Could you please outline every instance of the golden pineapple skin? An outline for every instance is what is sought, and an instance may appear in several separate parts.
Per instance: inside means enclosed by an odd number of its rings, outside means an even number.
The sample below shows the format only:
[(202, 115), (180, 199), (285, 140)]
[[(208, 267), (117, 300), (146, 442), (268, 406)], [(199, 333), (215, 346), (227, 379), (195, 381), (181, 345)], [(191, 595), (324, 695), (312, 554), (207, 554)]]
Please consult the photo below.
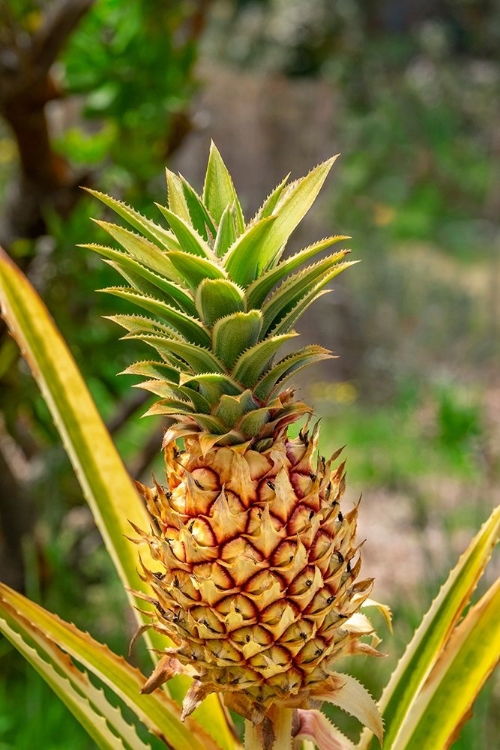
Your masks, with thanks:
[(182, 452), (172, 442), (165, 449), (167, 487), (141, 488), (157, 527), (155, 533), (144, 536), (159, 567), (143, 571), (155, 594), (156, 617), (153, 626), (176, 643), (152, 678), (151, 689), (180, 670), (196, 676), (200, 697), (212, 691), (225, 693), (226, 704), (253, 719), (273, 705), (309, 706), (308, 699), (329, 679), (331, 663), (345, 653), (372, 652), (371, 647), (359, 641), (359, 633), (345, 624), (369, 595), (372, 580), (356, 581), (361, 565), (355, 544), (357, 506), (344, 516), (339, 506), (345, 487), (344, 464), (332, 469), (332, 462), (316, 456), (317, 430), (302, 433), (294, 440), (281, 433), (262, 453), (247, 445), (216, 447), (204, 455), (197, 437), (187, 438)]

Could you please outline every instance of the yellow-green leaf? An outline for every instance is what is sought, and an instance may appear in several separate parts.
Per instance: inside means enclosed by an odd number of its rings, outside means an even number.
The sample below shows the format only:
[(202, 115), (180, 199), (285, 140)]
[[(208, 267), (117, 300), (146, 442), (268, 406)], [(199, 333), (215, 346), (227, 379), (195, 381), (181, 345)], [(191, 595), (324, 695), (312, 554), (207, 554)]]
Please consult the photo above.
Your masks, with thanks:
[(141, 741), (134, 727), (125, 721), (119, 709), (111, 705), (102, 691), (96, 688), (90, 681), (86, 672), (81, 671), (75, 667), (70, 658), (28, 622), (10, 612), (8, 608), (0, 606), (0, 631), (36, 670), (64, 703), (82, 725), (101, 750), (150, 750), (150, 746)]
[(393, 750), (420, 750), (425, 747), (442, 749), (449, 748), (458, 735), (462, 726), (469, 717), (472, 706), (486, 680), (500, 660), (500, 580), (497, 581), (471, 610), (451, 635), (444, 652), (431, 673), (401, 728), (393, 746)]
[[(411, 641), (383, 693), (379, 704), (385, 725), (385, 739), (386, 747), (391, 747), (408, 712), (441, 655), (489, 560), (493, 549), (500, 536), (500, 505), (494, 511), (461, 557), (437, 596)], [(361, 750), (371, 747), (371, 735), (364, 733), (359, 746)]]
[[(104, 645), (96, 641), (88, 634), (78, 630), (75, 626), (61, 620), (56, 616), (4, 585), (0, 583), (0, 617), (14, 620), (16, 630), (31, 638), (39, 648), (44, 649), (49, 655), (61, 649), (75, 659), (115, 692), (153, 734), (164, 739), (176, 750), (183, 750), (187, 747), (197, 750), (218, 750), (217, 745), (192, 718), (181, 722), (181, 708), (160, 689), (147, 697), (139, 692), (147, 680), (142, 673), (112, 652)], [(67, 677), (72, 678), (68, 664), (58, 659)], [(85, 682), (80, 690), (85, 694)]]

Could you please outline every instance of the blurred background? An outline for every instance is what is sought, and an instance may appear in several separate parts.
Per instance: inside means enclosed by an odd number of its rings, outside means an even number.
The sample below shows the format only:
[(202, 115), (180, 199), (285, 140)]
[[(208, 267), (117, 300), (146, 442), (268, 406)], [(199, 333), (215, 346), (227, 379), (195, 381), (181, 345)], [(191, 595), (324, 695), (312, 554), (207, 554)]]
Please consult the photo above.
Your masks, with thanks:
[[(132, 475), (147, 481), (154, 467), (161, 473), (160, 421), (139, 419), (146, 406), (127, 379), (115, 377), (137, 354), (118, 340), (118, 330), (101, 316), (115, 312), (119, 303), (93, 291), (116, 282), (113, 271), (76, 243), (104, 241), (90, 218), (105, 214), (78, 186), (89, 185), (122, 198), (156, 219), (153, 200), (164, 200), (164, 164), (179, 171), (200, 188), (212, 137), (228, 163), (248, 216), (290, 169), (296, 178), (333, 153), (343, 152), (320, 199), (290, 243), (291, 251), (333, 232), (353, 235), (349, 245), (362, 263), (335, 281), (335, 292), (318, 302), (300, 326), (305, 338), (333, 349), (341, 358), (311, 372), (300, 390), (322, 416), (322, 453), (346, 444), (349, 481), (348, 505), (362, 494), (361, 517), (365, 572), (376, 577), (375, 597), (392, 605), (395, 619), (393, 637), (378, 620), (389, 656), (375, 663), (359, 658), (349, 667), (378, 696), (406, 643), (461, 551), (500, 497), (500, 222), (500, 6), (492, 0), (372, 0), (192, 0), (0, 0), (0, 241), (41, 294), (65, 336)], [(0, 578), (125, 653), (134, 625), (124, 616), (124, 598), (51, 419), (13, 340), (0, 328)], [(76, 722), (5, 640), (0, 640), (0, 750), (90, 750), (93, 746)], [(490, 679), (454, 749), (478, 750), (494, 746), (500, 735), (499, 674)], [(334, 715), (353, 738), (357, 727)], [(490, 582), (499, 569), (498, 559), (488, 569)]]

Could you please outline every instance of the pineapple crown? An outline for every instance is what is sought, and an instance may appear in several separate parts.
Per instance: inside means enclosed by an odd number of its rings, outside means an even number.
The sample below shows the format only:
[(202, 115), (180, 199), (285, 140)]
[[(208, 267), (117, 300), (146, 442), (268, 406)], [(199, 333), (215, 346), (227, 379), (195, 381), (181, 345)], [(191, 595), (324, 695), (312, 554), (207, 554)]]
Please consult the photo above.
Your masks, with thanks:
[(307, 405), (293, 400), (293, 390), (284, 390), (285, 383), (298, 370), (333, 355), (321, 346), (308, 345), (275, 362), (279, 348), (298, 334), (292, 328), (307, 308), (324, 293), (327, 283), (354, 262), (342, 262), (349, 250), (343, 249), (302, 267), (325, 249), (349, 237), (332, 235), (288, 257), (282, 258), (288, 238), (311, 207), (337, 157), (325, 161), (302, 178), (288, 184), (288, 176), (272, 191), (253, 218), (246, 224), (233, 182), (217, 148), (211, 144), (202, 198), (183, 177), (167, 170), (168, 207), (156, 204), (170, 228), (162, 227), (122, 202), (92, 189), (88, 191), (125, 220), (135, 231), (104, 221), (96, 221), (123, 249), (94, 244), (80, 245), (99, 253), (129, 284), (102, 290), (131, 302), (154, 316), (122, 314), (109, 317), (127, 331), (124, 339), (140, 339), (155, 349), (161, 360), (136, 362), (123, 372), (147, 378), (137, 386), (160, 397), (147, 413), (167, 415), (171, 424), (164, 442), (198, 433), (205, 452), (215, 445), (250, 443), (262, 451), (274, 435), (309, 411)]

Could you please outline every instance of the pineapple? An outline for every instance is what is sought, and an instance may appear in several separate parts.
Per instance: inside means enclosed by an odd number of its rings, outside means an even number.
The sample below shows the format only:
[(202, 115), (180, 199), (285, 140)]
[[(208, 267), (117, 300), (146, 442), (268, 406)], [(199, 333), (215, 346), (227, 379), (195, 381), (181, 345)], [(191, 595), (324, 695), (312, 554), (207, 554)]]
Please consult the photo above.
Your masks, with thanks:
[[(287, 381), (297, 371), (332, 355), (325, 349), (311, 344), (275, 361), (281, 347), (295, 337), (294, 324), (336, 275), (351, 265), (343, 248), (303, 267), (308, 261), (346, 237), (330, 236), (285, 259), (282, 254), (289, 236), (312, 205), (336, 158), (329, 159), (297, 182), (279, 184), (250, 222), (246, 223), (233, 183), (217, 149), (212, 143), (202, 197), (181, 177), (167, 170), (168, 208), (157, 204), (169, 226), (168, 230), (107, 195), (90, 191), (129, 223), (133, 231), (104, 221), (97, 222), (124, 250), (88, 244), (125, 278), (127, 285), (105, 290), (142, 308), (151, 316), (120, 314), (111, 318), (126, 330), (125, 339), (139, 339), (154, 349), (158, 358), (132, 364), (125, 372), (146, 379), (138, 386), (159, 397), (147, 414), (164, 415), (168, 421), (163, 443), (166, 479), (150, 488), (138, 484), (152, 518), (152, 530), (136, 529), (139, 542), (148, 546), (156, 566), (141, 569), (154, 594), (151, 627), (170, 638), (176, 646), (166, 650), (143, 691), (150, 692), (174, 675), (184, 673), (195, 678), (184, 700), (184, 715), (191, 713), (209, 692), (220, 693), (226, 705), (249, 721), (248, 737), (256, 731), (259, 745), (270, 748), (283, 729), (283, 711), (293, 717), (295, 734), (308, 724), (306, 712), (328, 700), (357, 715), (380, 735), (380, 721), (368, 693), (352, 678), (332, 672), (334, 661), (347, 654), (379, 654), (362, 636), (374, 631), (360, 609), (370, 594), (372, 580), (358, 580), (361, 565), (355, 540), (358, 507), (343, 514), (340, 503), (345, 487), (344, 463), (336, 465), (340, 450), (329, 460), (317, 454), (318, 425), (310, 426), (311, 408), (296, 399)], [(307, 421), (296, 438), (288, 436), (288, 427), (305, 416)]]

